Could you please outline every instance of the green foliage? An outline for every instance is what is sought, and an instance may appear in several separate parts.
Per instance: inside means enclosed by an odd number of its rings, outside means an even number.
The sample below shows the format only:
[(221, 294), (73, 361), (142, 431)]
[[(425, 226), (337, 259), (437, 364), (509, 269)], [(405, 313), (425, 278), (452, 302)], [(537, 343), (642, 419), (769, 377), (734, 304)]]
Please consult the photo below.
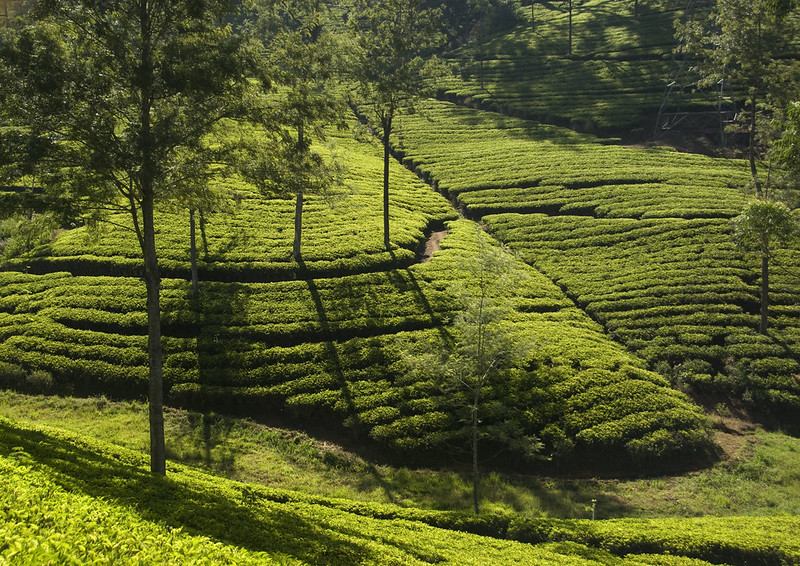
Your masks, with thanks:
[[(213, 179), (225, 192), (236, 195), (239, 204), (225, 214), (208, 214), (206, 220), (206, 238), (199, 260), (200, 278), (230, 281), (263, 281), (295, 278), (299, 272), (323, 275), (343, 275), (390, 268), (410, 263), (429, 223), (454, 218), (456, 214), (445, 199), (435, 194), (396, 163), (392, 163), (392, 220), (395, 227), (393, 241), (400, 247), (389, 254), (382, 245), (380, 230), (381, 152), (374, 144), (356, 141), (348, 133), (328, 132), (335, 160), (346, 160), (346, 171), (343, 176), (344, 185), (327, 196), (309, 194), (304, 211), (303, 265), (292, 260), (293, 201), (278, 197), (266, 198), (235, 174)], [(37, 271), (70, 271), (77, 274), (98, 275), (138, 275), (141, 269), (140, 250), (135, 239), (131, 238), (132, 223), (124, 216), (115, 216), (113, 225), (103, 224), (94, 231), (83, 228), (62, 233), (51, 245), (41, 248), (32, 255), (13, 261), (12, 265), (21, 269), (31, 266)], [(185, 212), (165, 210), (155, 216), (160, 231), (157, 250), (164, 275), (189, 278), (189, 231)], [(331, 150), (320, 147), (321, 152), (330, 154)]]
[(380, 2), (372, 0), (358, 0), (349, 21), (355, 35), (355, 55), (353, 75), (358, 85), (359, 102), (370, 106), (375, 119), (375, 124), (386, 136), (391, 133), (391, 123), (396, 111), (409, 106), (428, 92), (429, 88), (425, 80), (425, 69), (432, 64), (425, 59), (443, 42), (439, 28), (441, 24), (441, 12), (439, 8), (426, 8), (422, 0), (395, 0)]
[[(432, 376), (413, 376), (397, 365), (396, 336), (420, 348), (439, 351), (443, 322), (455, 318), (460, 307), (450, 290), (467, 275), (470, 263), (479, 251), (469, 221), (450, 224), (450, 233), (433, 260), (410, 269), (339, 277), (268, 283), (201, 282), (198, 297), (191, 300), (188, 281), (163, 281), (165, 373), (172, 402), (207, 409), (258, 414), (279, 409), (302, 418), (345, 426), (407, 456), (431, 454), (460, 437), (460, 426), (452, 416), (449, 399)], [(516, 274), (505, 323), (515, 344), (538, 345), (530, 367), (505, 375), (487, 397), (484, 426), (509, 438), (541, 435), (558, 462), (567, 463), (581, 455), (601, 465), (615, 462), (605, 454), (611, 450), (644, 466), (667, 462), (673, 454), (693, 454), (705, 448), (702, 416), (681, 398), (669, 394), (658, 376), (636, 368), (642, 364), (603, 336), (600, 328), (579, 311), (552, 282), (507, 254)], [(65, 274), (35, 275), (7, 272), (0, 274), (0, 361), (6, 362), (11, 381), (19, 370), (50, 372), (55, 391), (104, 392), (109, 395), (142, 395), (145, 384), (145, 293), (131, 277), (75, 277)], [(591, 429), (616, 419), (623, 419), (621, 426)], [(577, 403), (576, 392), (584, 392), (590, 406)], [(665, 412), (647, 416), (654, 402)], [(628, 383), (625, 395), (610, 385)], [(513, 431), (502, 425), (507, 421), (516, 423)], [(665, 438), (675, 438), (673, 446), (664, 446)], [(517, 445), (511, 454), (524, 454)]]
[(754, 252), (765, 258), (773, 255), (773, 247), (781, 245), (785, 245), (796, 235), (797, 225), (790, 210), (782, 202), (754, 201), (748, 204), (737, 217), (732, 220), (733, 234), (736, 243), (743, 251)]

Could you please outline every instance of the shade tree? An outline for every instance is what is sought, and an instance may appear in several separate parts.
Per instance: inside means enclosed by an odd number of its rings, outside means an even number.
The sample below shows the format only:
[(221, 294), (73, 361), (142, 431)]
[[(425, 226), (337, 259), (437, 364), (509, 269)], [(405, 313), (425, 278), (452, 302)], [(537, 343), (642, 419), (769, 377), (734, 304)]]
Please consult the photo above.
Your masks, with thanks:
[(384, 157), (383, 186), (383, 236), (385, 249), (390, 249), (389, 168), (391, 153), (390, 139), (397, 114), (402, 111), (414, 111), (415, 102), (435, 91), (434, 77), (443, 73), (444, 69), (431, 54), (444, 43), (444, 35), (440, 33), (441, 13), (440, 8), (426, 8), (423, 0), (357, 0), (349, 20), (349, 26), (354, 35), (352, 71), (356, 86), (354, 104), (365, 109), (372, 124), (382, 138)]
[[(250, 118), (256, 105), (254, 92), (269, 84), (250, 41), (232, 25), (233, 3), (219, 0), (200, 3), (189, 0), (140, 0), (135, 2), (88, 0), (41, 0), (24, 27), (5, 31), (0, 44), (0, 71), (3, 106), (4, 138), (24, 147), (11, 155), (25, 155), (24, 146), (41, 148), (36, 155), (37, 185), (46, 191), (69, 196), (72, 203), (80, 203), (86, 213), (123, 212), (129, 214), (141, 252), (147, 297), (148, 377), (151, 472), (165, 475), (166, 463), (163, 415), (163, 380), (160, 311), (160, 272), (156, 246), (157, 232), (153, 213), (172, 199), (200, 186), (190, 179), (206, 175), (216, 157), (207, 156), (206, 136), (226, 120)], [(3, 169), (14, 177), (13, 168)]]
[(790, 210), (783, 203), (760, 200), (756, 200), (749, 203), (745, 206), (740, 215), (732, 220), (733, 236), (738, 247), (745, 252), (753, 252), (759, 256), (761, 264), (760, 310), (760, 320), (759, 331), (766, 335), (768, 328), (769, 304), (769, 288), (770, 262), (779, 247), (787, 244), (796, 238), (797, 224)]
[(788, 94), (794, 89), (792, 77), (797, 75), (790, 71), (796, 64), (790, 55), (794, 33), (793, 20), (786, 18), (777, 18), (771, 0), (719, 0), (704, 20), (676, 24), (677, 34), (682, 40), (681, 54), (691, 59), (693, 71), (697, 74), (699, 87), (713, 86), (723, 81), (745, 100), (746, 110), (741, 116), (748, 140), (747, 154), (756, 195), (761, 196), (765, 185), (758, 174), (759, 144), (760, 134), (768, 134), (762, 125), (770, 120), (761, 118), (761, 114), (772, 115), (772, 110), (785, 108)]
[(341, 164), (328, 159), (312, 148), (313, 140), (325, 140), (324, 126), (334, 124), (343, 127), (343, 117), (346, 109), (345, 98), (338, 85), (345, 66), (346, 50), (334, 28), (334, 15), (330, 7), (320, 0), (286, 0), (279, 2), (261, 0), (257, 5), (257, 17), (254, 27), (264, 47), (264, 59), (272, 70), (274, 80), (280, 87), (279, 94), (272, 100), (273, 111), (285, 125), (276, 138), (260, 180), (261, 187), (269, 194), (287, 193), (295, 197), (293, 257), (301, 261), (302, 219), (305, 194), (323, 194), (341, 181)]
[(535, 457), (542, 447), (537, 438), (524, 432), (519, 409), (510, 407), (502, 401), (502, 391), (510, 390), (530, 355), (533, 343), (518, 337), (508, 319), (514, 310), (509, 298), (525, 276), (508, 251), (497, 245), (480, 227), (474, 226), (476, 254), (464, 259), (462, 280), (450, 286), (449, 293), (459, 298), (461, 308), (454, 317), (446, 333), (437, 344), (402, 344), (402, 360), (406, 371), (418, 377), (432, 376), (449, 402), (451, 414), (459, 426), (458, 440), (470, 447), (473, 509), (476, 514), (480, 511), (480, 468), (482, 440), (528, 458)]

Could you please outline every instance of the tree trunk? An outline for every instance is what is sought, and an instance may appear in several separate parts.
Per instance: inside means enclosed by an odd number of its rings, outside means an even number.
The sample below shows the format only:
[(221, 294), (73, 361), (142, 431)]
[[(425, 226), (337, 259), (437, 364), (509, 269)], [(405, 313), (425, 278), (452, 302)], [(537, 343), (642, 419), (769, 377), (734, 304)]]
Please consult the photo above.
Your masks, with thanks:
[(478, 407), (480, 400), (480, 383), (474, 391), (472, 414), (472, 467), (473, 499), (474, 511), (477, 515), (480, 512), (479, 507), (479, 479), (478, 452), (479, 430)]
[(140, 93), (140, 147), (142, 158), (139, 176), (141, 195), (143, 244), (142, 248), (144, 263), (147, 300), (149, 388), (149, 410), (151, 473), (165, 475), (166, 471), (166, 458), (163, 411), (163, 379), (160, 316), (160, 275), (156, 251), (154, 221), (155, 175), (156, 170), (153, 153), (153, 139), (151, 127), (152, 91), (155, 73), (151, 46), (152, 34), (150, 18), (150, 6), (148, 0), (140, 0), (139, 6), (141, 30)]
[(569, 0), (569, 22), (568, 26), (569, 28), (568, 35), (569, 33), (568, 46), (568, 55), (572, 56), (572, 47), (573, 25), (573, 15), (572, 0)]
[(479, 66), (480, 88), (482, 90), (484, 90), (484, 76), (483, 53), (483, 44), (482, 37), (479, 41)]
[(142, 215), (143, 223), (145, 278), (147, 293), (146, 307), (147, 311), (148, 333), (149, 391), (150, 452), (151, 458), (151, 472), (155, 474), (166, 475), (166, 457), (163, 410), (163, 381), (160, 312), (160, 275), (155, 245), (155, 235), (153, 215), (153, 200), (151, 192), (149, 197), (145, 197), (142, 202)]
[(534, 33), (536, 28), (535, 23), (535, 2), (536, 1), (532, 0), (531, 5), (531, 28)]
[(304, 200), (302, 191), (298, 191), (296, 194), (295, 213), (294, 220), (294, 231), (293, 254), (294, 259), (299, 262), (301, 258), (302, 215)]
[(192, 290), (194, 296), (197, 297), (199, 290), (199, 280), (197, 260), (196, 232), (195, 213), (195, 209), (191, 207), (190, 212), (190, 258), (191, 268)]
[(761, 185), (756, 166), (755, 144), (756, 134), (756, 118), (757, 98), (755, 93), (753, 93), (751, 99), (751, 112), (749, 134), (749, 147), (748, 154), (751, 173), (755, 188), (757, 197), (761, 198)]
[[(302, 216), (303, 208), (303, 194), (301, 189), (296, 192), (296, 198), (294, 224), (293, 258), (297, 261), (301, 261)], [(305, 148), (304, 129), (302, 123), (298, 128), (298, 146), (300, 151), (304, 152)]]
[(762, 253), (761, 262), (761, 270), (762, 274), (761, 289), (760, 322), (759, 332), (763, 334), (767, 334), (768, 326), (769, 294), (769, 269), (768, 264), (769, 262), (767, 254)]
[(639, 0), (634, 0), (634, 18), (637, 19), (638, 19), (639, 15)]
[(203, 208), (198, 208), (199, 218), (199, 223), (202, 243), (203, 243), (204, 259), (207, 263), (209, 254), (208, 249), (208, 244), (206, 234), (206, 225)]
[(384, 162), (383, 191), (383, 215), (384, 237), (384, 245), (387, 250), (390, 250), (389, 211), (389, 175), (390, 153), (390, 138), (392, 126), (392, 117), (390, 113), (388, 117), (384, 118), (382, 126), (383, 130)]

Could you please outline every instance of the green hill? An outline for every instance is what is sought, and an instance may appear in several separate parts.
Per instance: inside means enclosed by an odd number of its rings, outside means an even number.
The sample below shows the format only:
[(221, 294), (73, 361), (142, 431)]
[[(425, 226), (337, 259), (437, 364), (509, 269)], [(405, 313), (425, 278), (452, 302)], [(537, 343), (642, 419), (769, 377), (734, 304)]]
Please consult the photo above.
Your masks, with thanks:
[[(560, 129), (442, 103), (430, 103), (427, 118), (406, 117), (395, 145), (407, 163), (456, 200), (467, 215), (483, 222), (525, 260), (553, 280), (616, 339), (679, 387), (698, 393), (740, 400), (763, 417), (796, 428), (800, 397), (797, 336), (798, 320), (794, 314), (800, 293), (795, 276), (781, 271), (774, 287), (773, 332), (766, 336), (758, 333), (758, 262), (735, 251), (729, 222), (747, 201), (740, 188), (748, 182), (745, 161), (715, 159), (656, 148), (645, 150), (605, 144), (601, 140)], [(782, 260), (791, 266), (793, 255)]]
[[(523, 448), (486, 434), (487, 468), (525, 473), (650, 475), (704, 466), (720, 454), (706, 409), (740, 410), (766, 424), (795, 433), (800, 429), (800, 285), (790, 269), (774, 272), (770, 334), (758, 334), (758, 263), (734, 249), (729, 223), (747, 201), (748, 166), (742, 161), (685, 154), (666, 148), (641, 149), (532, 120), (616, 132), (639, 127), (660, 102), (671, 65), (672, 23), (684, 6), (672, 0), (642, 2), (636, 18), (631, 3), (590, 0), (574, 7), (572, 52), (568, 54), (567, 3), (518, 6), (519, 17), (535, 19), (446, 54), (459, 76), (441, 83), (439, 97), (396, 119), (392, 142), (391, 250), (382, 245), (382, 147), (361, 130), (331, 134), (331, 147), (320, 151), (344, 165), (344, 183), (325, 196), (307, 196), (302, 261), (292, 258), (293, 201), (280, 196), (265, 196), (236, 176), (213, 181), (234, 198), (226, 210), (207, 212), (200, 241), (199, 292), (191, 292), (188, 210), (161, 209), (156, 217), (161, 266), (165, 390), (168, 404), (205, 414), (244, 415), (349, 440), (382, 461), (460, 470), (469, 457), (468, 408), (458, 406), (438, 376), (419, 377), (407, 369), (408, 346), (437, 353), (453, 338), (453, 319), (464, 308), (456, 291), (483, 250), (477, 236), (485, 231), (512, 269), (517, 281), (505, 329), (530, 352), (521, 365), (481, 392), (484, 430), (507, 424), (521, 436), (540, 438), (547, 461), (529, 461)], [(0, 418), (0, 561), (28, 563), (69, 562), (348, 564), (605, 564), (609, 565), (800, 564), (796, 516), (634, 520), (570, 521), (495, 514), (469, 515), (349, 501), (221, 479), (171, 461), (166, 479), (147, 474), (144, 455), (60, 430)], [(4, 262), (0, 276), (0, 387), (26, 392), (142, 400), (147, 393), (146, 315), (140, 251), (128, 219), (120, 214), (104, 225), (63, 230), (52, 242)], [(422, 261), (427, 237), (435, 232), (442, 244)], [(780, 265), (796, 265), (796, 250), (780, 254)], [(753, 464), (754, 478), (767, 468)]]

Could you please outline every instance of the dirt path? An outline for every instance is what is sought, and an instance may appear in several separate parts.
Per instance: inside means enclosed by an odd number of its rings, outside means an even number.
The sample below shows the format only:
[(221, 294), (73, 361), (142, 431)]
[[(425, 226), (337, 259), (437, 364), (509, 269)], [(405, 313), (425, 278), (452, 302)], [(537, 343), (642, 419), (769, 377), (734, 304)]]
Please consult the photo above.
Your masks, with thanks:
[(441, 249), (441, 242), (448, 233), (445, 229), (441, 231), (436, 231), (431, 233), (426, 242), (424, 251), (420, 259), (421, 264), (430, 260), (435, 252)]

